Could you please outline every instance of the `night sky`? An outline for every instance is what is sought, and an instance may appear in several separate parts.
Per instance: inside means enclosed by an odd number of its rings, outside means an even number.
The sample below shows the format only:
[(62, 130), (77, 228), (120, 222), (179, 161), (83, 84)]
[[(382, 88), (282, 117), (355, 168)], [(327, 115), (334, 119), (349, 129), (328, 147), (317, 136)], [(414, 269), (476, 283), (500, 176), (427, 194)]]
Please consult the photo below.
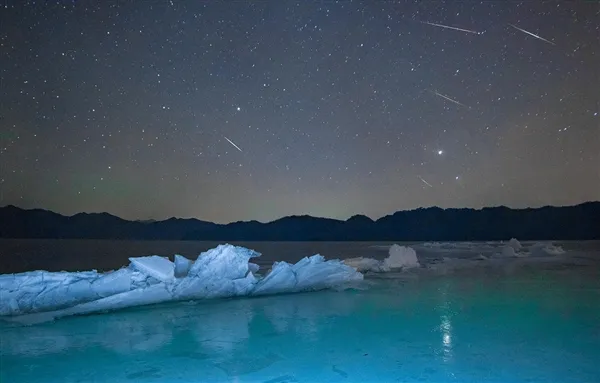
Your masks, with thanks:
[(105, 211), (129, 219), (160, 219), (176, 216), (223, 222), (254, 219), (266, 222), (292, 213), (345, 219), (357, 213), (377, 218), (395, 211), (429, 206), (454, 207), (569, 205), (600, 198), (600, 69), (600, 19), (598, 2), (475, 1), (447, 2), (316, 2), (97, 1), (5, 1), (0, 11), (0, 205), (50, 209), (64, 214)]

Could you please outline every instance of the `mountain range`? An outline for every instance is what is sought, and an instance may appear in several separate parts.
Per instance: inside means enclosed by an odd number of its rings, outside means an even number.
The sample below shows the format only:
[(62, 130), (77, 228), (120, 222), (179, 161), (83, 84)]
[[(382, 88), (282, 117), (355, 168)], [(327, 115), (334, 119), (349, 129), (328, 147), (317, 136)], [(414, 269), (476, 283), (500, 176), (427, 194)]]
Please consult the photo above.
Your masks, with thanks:
[(435, 207), (396, 212), (376, 220), (358, 214), (346, 220), (341, 220), (308, 216), (289, 216), (267, 223), (249, 221), (220, 224), (194, 219), (172, 218), (160, 221), (129, 221), (107, 213), (83, 213), (67, 216), (41, 209), (26, 210), (11, 205), (0, 208), (0, 238), (108, 239), (133, 240), (201, 240), (224, 241), (457, 241), (502, 240), (514, 237), (523, 240), (589, 240), (600, 239), (600, 202), (587, 202), (575, 206), (514, 209), (502, 206), (479, 209), (443, 209)]

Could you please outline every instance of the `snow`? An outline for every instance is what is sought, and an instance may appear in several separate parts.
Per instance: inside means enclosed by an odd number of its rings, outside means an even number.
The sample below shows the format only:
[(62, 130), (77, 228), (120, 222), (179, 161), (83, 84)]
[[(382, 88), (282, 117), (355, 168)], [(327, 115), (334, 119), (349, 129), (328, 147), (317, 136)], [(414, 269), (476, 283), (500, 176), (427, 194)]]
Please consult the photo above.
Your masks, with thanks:
[(176, 254), (174, 263), (163, 257), (157, 256), (130, 258), (131, 264), (127, 267), (109, 273), (101, 274), (94, 271), (79, 273), (36, 271), (18, 274), (0, 275), (0, 316), (12, 316), (24, 323), (37, 323), (71, 315), (86, 314), (171, 301), (257, 295), (317, 290), (337, 287), (364, 279), (362, 274), (338, 260), (326, 260), (320, 255), (304, 258), (295, 264), (276, 262), (269, 273), (263, 277), (255, 275), (259, 267), (248, 260), (261, 255), (251, 249), (225, 244), (200, 254), (194, 262)]

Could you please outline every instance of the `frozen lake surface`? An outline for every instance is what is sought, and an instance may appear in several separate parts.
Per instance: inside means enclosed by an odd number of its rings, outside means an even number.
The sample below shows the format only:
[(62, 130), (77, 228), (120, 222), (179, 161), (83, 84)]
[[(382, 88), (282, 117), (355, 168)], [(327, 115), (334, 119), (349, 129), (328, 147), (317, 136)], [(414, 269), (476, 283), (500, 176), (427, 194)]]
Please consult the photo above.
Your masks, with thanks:
[[(556, 243), (565, 253), (540, 254), (534, 244), (522, 244), (528, 249), (527, 256), (505, 257), (502, 250), (506, 244), (413, 244), (422, 267), (404, 272), (368, 274), (363, 285), (355, 289), (155, 305), (95, 315), (71, 317), (32, 326), (0, 321), (1, 382), (289, 382), (600, 382), (600, 268), (598, 243), (583, 243)], [(372, 252), (364, 255), (381, 259), (386, 256), (387, 244), (362, 244)], [(352, 257), (361, 255), (355, 250)]]

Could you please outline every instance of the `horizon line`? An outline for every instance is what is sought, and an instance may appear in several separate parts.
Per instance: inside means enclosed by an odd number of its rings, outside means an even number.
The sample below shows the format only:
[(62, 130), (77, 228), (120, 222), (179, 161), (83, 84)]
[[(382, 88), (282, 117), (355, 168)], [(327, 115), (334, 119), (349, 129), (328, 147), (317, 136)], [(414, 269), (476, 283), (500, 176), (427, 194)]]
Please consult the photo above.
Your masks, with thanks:
[(44, 208), (26, 208), (20, 207), (14, 204), (8, 204), (0, 207), (2, 209), (13, 207), (25, 211), (32, 211), (39, 210), (56, 214), (68, 218), (83, 214), (93, 215), (107, 214), (125, 221), (142, 223), (150, 221), (155, 222), (162, 222), (173, 219), (190, 220), (194, 220), (211, 223), (218, 225), (226, 225), (236, 223), (240, 223), (257, 222), (261, 224), (266, 224), (278, 221), (285, 218), (296, 217), (307, 217), (345, 222), (356, 216), (361, 216), (366, 217), (375, 222), (381, 219), (395, 214), (401, 212), (409, 212), (423, 209), (458, 210), (471, 210), (480, 211), (485, 209), (504, 208), (512, 210), (521, 210), (551, 208), (561, 208), (572, 207), (594, 203), (600, 203), (600, 200), (591, 200), (569, 205), (543, 205), (535, 207), (531, 207), (516, 208), (505, 205), (485, 206), (480, 208), (466, 207), (454, 207), (444, 208), (437, 206), (418, 207), (411, 209), (397, 210), (375, 219), (365, 214), (357, 213), (345, 219), (336, 218), (321, 216), (316, 216), (308, 214), (293, 214), (287, 215), (268, 221), (260, 221), (255, 219), (230, 221), (226, 223), (220, 223), (195, 217), (189, 217), (185, 218), (172, 216), (164, 219), (127, 219), (115, 214), (105, 211), (96, 212), (82, 211), (71, 215)]

